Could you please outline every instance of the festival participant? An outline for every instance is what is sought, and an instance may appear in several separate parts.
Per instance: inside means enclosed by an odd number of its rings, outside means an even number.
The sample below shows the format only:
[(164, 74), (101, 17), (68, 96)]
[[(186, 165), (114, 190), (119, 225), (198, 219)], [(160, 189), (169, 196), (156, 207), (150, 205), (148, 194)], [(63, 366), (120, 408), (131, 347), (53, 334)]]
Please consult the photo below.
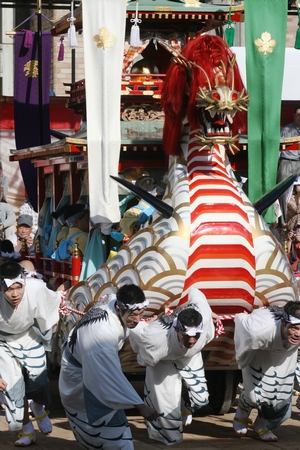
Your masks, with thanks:
[(155, 420), (158, 415), (154, 409), (145, 405), (123, 373), (118, 354), (130, 330), (136, 327), (142, 317), (148, 302), (145, 298), (143, 291), (136, 285), (124, 285), (114, 294), (107, 296), (108, 303), (103, 299), (91, 308), (71, 332), (62, 358), (59, 385), (61, 400), (66, 412), (69, 422), (77, 441), (86, 449), (100, 448), (104, 450), (109, 449), (115, 450), (122, 449), (130, 450), (134, 448), (130, 429), (123, 409), (135, 406), (143, 417), (149, 420)]
[(300, 201), (299, 203), (300, 197), (300, 178), (299, 176), (289, 190), (286, 196), (287, 207), (286, 212), (286, 223), (288, 231), (294, 231), (299, 221), (300, 223)]
[[(212, 312), (204, 294), (196, 288), (189, 289), (188, 302), (174, 313), (166, 315), (151, 323), (141, 322), (130, 334), (130, 340), (133, 350), (138, 353), (137, 357), (138, 363), (146, 367), (145, 392), (145, 403), (152, 406), (160, 413), (159, 419), (147, 422), (149, 437), (170, 445), (181, 442), (183, 438), (183, 425), (189, 425), (192, 421), (192, 412), (202, 407), (208, 403), (208, 393), (201, 352), (202, 348), (214, 338), (215, 330), (212, 318)], [(187, 402), (182, 401), (182, 380), (186, 389)]]
[(4, 239), (5, 240), (0, 240), (0, 265), (9, 260), (12, 260), (19, 261), (21, 257), (20, 253), (14, 251), (14, 247), (11, 241)]
[(0, 401), (5, 408), (6, 418), (10, 430), (21, 431), (14, 445), (22, 447), (28, 446), (36, 441), (36, 434), (28, 413), (27, 398), (32, 399), (30, 407), (33, 412), (39, 428), (45, 435), (52, 432), (52, 425), (44, 406), (50, 404), (50, 396), (48, 383), (45, 348), (51, 337), (51, 329), (59, 320), (58, 310), (62, 296), (61, 292), (55, 292), (48, 290), (45, 284), (39, 280), (33, 279), (25, 280), (22, 267), (16, 262), (9, 261), (4, 263), (0, 267), (0, 280), (1, 284), (0, 303)]
[(282, 307), (271, 307), (254, 310), (251, 314), (242, 313), (237, 315), (235, 319), (235, 338), (236, 359), (243, 376), (243, 391), (241, 392), (238, 406), (233, 423), (233, 428), (238, 435), (242, 436), (247, 433), (250, 412), (254, 408), (258, 408), (258, 415), (253, 426), (254, 430), (263, 441), (277, 441), (277, 437), (271, 430), (279, 426), (291, 416), (293, 387), (295, 372), (298, 378), (299, 373), (296, 369), (298, 349), (300, 345), (300, 302), (289, 301)]

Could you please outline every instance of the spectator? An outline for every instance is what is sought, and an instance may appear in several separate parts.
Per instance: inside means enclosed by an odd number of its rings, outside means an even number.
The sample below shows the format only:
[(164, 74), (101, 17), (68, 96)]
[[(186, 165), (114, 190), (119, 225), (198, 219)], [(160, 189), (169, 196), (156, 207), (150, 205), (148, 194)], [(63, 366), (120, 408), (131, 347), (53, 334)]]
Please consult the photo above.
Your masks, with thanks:
[(17, 231), (7, 238), (13, 243), (15, 252), (22, 252), (22, 242), (24, 239), (27, 248), (28, 254), (33, 255), (35, 252), (34, 237), (34, 233), (32, 232), (33, 220), (32, 215), (20, 215), (17, 220)]
[(300, 222), (300, 177), (298, 177), (294, 184), (290, 189), (290, 190), (287, 195), (286, 202), (287, 200), (286, 219), (287, 229), (291, 231), (294, 230), (298, 222)]
[[(300, 150), (286, 150), (280, 152), (277, 180), (278, 183), (292, 175), (296, 174), (300, 174)], [(300, 105), (295, 107), (293, 117), (293, 122), (283, 127), (280, 132), (280, 136), (283, 138), (288, 138), (295, 137), (299, 136), (299, 142), (300, 140)], [(287, 209), (286, 200), (286, 195), (280, 196), (280, 204), (282, 212), (282, 217), (284, 222), (286, 222), (286, 213)]]
[(32, 216), (33, 222), (32, 231), (35, 235), (36, 234), (38, 227), (38, 213), (34, 211), (34, 210), (30, 202), (28, 197), (25, 198), (24, 202), (19, 209), (19, 212), (21, 216), (24, 215), (28, 215)]
[(16, 218), (15, 214), (11, 205), (5, 202), (1, 201), (0, 202), (0, 240), (5, 239), (12, 235), (15, 232), (15, 228), (14, 223), (15, 225)]
[(279, 200), (277, 199), (273, 204), (276, 220), (274, 223), (270, 224), (270, 229), (271, 231), (278, 241), (279, 243), (281, 240), (281, 238), (279, 230), (279, 220), (282, 215), (280, 204)]
[(8, 193), (8, 186), (9, 182), (8, 177), (4, 176), (3, 171), (3, 166), (1, 160), (0, 162), (0, 201), (6, 202), (6, 198)]
[(296, 273), (300, 273), (300, 224), (298, 224), (295, 229), (294, 231), (290, 231), (288, 234), (287, 239), (287, 252), (288, 256), (291, 266), (292, 270)]

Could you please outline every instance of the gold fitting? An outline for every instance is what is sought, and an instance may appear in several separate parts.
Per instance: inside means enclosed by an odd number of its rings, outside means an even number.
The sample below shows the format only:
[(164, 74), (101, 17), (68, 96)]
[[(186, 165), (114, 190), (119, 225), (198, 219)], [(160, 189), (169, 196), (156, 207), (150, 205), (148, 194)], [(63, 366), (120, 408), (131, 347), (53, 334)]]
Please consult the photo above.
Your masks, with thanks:
[(40, 237), (38, 237), (36, 241), (36, 253), (39, 253), (40, 251)]
[(74, 245), (74, 250), (72, 256), (73, 257), (77, 257), (75, 258), (79, 257), (79, 252), (78, 245), (76, 242)]
[(26, 241), (24, 237), (21, 242), (22, 242), (22, 250), (23, 252), (26, 251)]

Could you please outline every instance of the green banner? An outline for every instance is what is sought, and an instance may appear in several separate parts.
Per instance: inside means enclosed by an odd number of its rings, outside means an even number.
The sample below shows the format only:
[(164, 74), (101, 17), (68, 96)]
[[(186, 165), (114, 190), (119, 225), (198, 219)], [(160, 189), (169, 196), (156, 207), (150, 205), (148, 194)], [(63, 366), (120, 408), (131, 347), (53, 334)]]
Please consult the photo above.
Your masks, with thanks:
[[(248, 177), (249, 197), (252, 202), (256, 201), (276, 185), (276, 180), (280, 138), (280, 122), (281, 102), (286, 36), (288, 0), (244, 0), (245, 12), (246, 62), (247, 89), (250, 95), (250, 102), (248, 112)], [(274, 208), (270, 207), (264, 215), (266, 222), (271, 223), (275, 222)]]

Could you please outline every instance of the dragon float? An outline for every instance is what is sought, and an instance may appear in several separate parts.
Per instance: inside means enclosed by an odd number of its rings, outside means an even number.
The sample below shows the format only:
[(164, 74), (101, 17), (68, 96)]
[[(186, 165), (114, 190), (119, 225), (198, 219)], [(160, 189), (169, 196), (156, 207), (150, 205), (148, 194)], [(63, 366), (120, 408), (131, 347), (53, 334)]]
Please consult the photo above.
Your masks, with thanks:
[[(227, 155), (237, 151), (238, 132), (242, 124), (249, 98), (243, 85), (234, 54), (220, 37), (204, 35), (188, 42), (180, 54), (176, 54), (168, 70), (163, 88), (162, 101), (165, 117), (163, 141), (165, 150), (169, 155), (168, 182), (162, 202), (172, 210), (168, 218), (156, 211), (152, 224), (139, 231), (121, 247), (117, 254), (90, 277), (73, 288), (69, 296), (69, 304), (76, 310), (83, 311), (106, 294), (113, 293), (123, 284), (134, 283), (141, 287), (150, 303), (147, 315), (163, 313), (167, 309), (173, 309), (187, 301), (187, 292), (192, 285), (205, 294), (213, 310), (224, 318), (225, 333), (208, 345), (205, 360), (206, 369), (221, 370), (228, 374), (237, 369), (234, 354), (233, 334), (234, 330), (233, 314), (298, 299), (298, 291), (292, 270), (284, 252), (262, 217), (247, 197), (236, 179)], [(138, 370), (135, 358), (127, 345), (121, 355), (121, 361), (125, 372)], [(61, 328), (63, 340), (78, 317), (76, 311), (63, 317)]]

